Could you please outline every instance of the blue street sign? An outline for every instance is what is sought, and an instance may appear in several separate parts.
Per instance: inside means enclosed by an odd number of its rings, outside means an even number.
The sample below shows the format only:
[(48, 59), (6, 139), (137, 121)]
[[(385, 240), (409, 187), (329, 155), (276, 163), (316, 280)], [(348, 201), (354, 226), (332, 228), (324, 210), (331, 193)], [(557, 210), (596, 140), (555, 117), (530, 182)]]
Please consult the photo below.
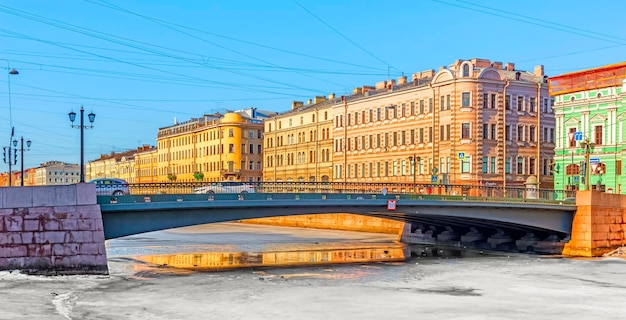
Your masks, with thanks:
[(600, 158), (590, 158), (589, 161), (590, 164), (596, 164), (600, 163)]
[(583, 141), (583, 133), (578, 131), (574, 133), (574, 140), (577, 141)]
[(437, 175), (432, 175), (431, 177), (431, 181), (432, 183), (436, 183), (438, 179)]
[(459, 152), (458, 154), (458, 158), (459, 160), (463, 160), (465, 157), (465, 153), (463, 152)]

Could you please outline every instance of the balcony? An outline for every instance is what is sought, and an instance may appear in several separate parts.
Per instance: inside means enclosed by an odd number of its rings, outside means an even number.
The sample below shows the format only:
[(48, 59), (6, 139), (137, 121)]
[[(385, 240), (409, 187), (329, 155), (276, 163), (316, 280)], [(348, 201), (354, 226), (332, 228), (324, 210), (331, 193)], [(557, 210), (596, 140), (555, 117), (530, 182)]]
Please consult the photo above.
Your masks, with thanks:
[(221, 171), (221, 175), (225, 177), (234, 176), (238, 178), (239, 178), (241, 174), (241, 170), (239, 169), (222, 169)]

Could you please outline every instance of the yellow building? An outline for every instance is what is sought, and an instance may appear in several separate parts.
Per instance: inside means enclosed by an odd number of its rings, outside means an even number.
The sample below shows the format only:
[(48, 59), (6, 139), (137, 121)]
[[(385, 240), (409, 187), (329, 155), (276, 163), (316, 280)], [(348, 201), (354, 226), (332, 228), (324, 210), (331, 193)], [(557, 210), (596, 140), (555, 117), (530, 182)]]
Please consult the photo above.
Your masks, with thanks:
[(265, 182), (327, 182), (332, 181), (332, 158), (333, 142), (331, 132), (333, 127), (331, 106), (340, 101), (331, 94), (328, 100), (324, 97), (316, 97), (314, 101), (310, 100), (306, 106), (301, 102), (294, 102), (290, 111), (265, 120), (265, 143), (263, 176)]
[(186, 182), (199, 181), (262, 181), (262, 156), (263, 126), (262, 119), (267, 116), (253, 108), (224, 114), (206, 115), (159, 129), (157, 139), (157, 153), (158, 159), (157, 180), (161, 182), (170, 181)]
[(158, 151), (156, 147), (152, 146), (145, 145), (139, 148), (138, 149), (134, 156), (135, 164), (134, 163), (135, 172), (135, 176), (134, 183), (148, 183), (157, 182), (158, 155)]
[(130, 184), (134, 182), (134, 159), (135, 150), (131, 150), (119, 153), (113, 152), (109, 154), (104, 154), (100, 156), (100, 158), (86, 163), (85, 180), (87, 182), (94, 179), (105, 178), (118, 178), (127, 180)]

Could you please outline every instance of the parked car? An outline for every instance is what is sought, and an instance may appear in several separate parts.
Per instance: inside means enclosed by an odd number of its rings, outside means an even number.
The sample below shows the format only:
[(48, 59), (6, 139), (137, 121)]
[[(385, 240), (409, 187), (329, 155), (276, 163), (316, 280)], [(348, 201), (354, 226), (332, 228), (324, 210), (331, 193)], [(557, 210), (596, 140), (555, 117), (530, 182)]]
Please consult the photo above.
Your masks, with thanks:
[(99, 179), (95, 179), (88, 182), (96, 184), (96, 191), (97, 195), (111, 195), (115, 196), (126, 195), (130, 194), (128, 182), (122, 179), (114, 178), (103, 178)]
[(252, 184), (241, 182), (228, 181), (226, 182), (214, 182), (209, 184), (205, 186), (198, 187), (193, 190), (193, 193), (198, 194), (226, 193), (255, 193), (255, 186)]

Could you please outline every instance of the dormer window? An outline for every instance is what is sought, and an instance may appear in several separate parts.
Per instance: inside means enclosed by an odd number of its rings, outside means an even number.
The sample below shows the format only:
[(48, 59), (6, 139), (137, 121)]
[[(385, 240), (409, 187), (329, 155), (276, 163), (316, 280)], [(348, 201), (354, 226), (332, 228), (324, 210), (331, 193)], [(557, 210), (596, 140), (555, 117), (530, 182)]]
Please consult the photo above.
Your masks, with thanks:
[(467, 64), (463, 65), (462, 70), (462, 76), (465, 77), (469, 77), (469, 66), (470, 65)]

